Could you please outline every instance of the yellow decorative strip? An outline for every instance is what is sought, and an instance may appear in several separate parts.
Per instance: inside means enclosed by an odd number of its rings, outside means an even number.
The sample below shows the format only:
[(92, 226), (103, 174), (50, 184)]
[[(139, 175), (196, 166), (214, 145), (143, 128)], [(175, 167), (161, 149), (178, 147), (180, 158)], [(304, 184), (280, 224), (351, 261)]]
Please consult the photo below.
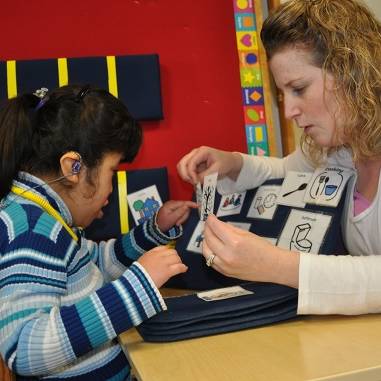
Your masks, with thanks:
[(68, 74), (67, 59), (65, 58), (58, 58), (57, 61), (58, 67), (59, 87), (64, 86), (68, 84)]
[(8, 98), (12, 98), (17, 96), (17, 87), (16, 66), (16, 61), (14, 60), (11, 60), (7, 61), (7, 84)]
[(117, 171), (117, 176), (118, 194), (119, 202), (120, 225), (122, 235), (123, 234), (126, 234), (129, 230), (128, 208), (127, 197), (127, 176), (126, 171)]
[(19, 187), (12, 186), (11, 191), (20, 197), (27, 199), (39, 205), (49, 214), (59, 222), (60, 222), (67, 231), (72, 237), (76, 241), (78, 241), (78, 237), (74, 232), (67, 224), (58, 212), (50, 205), (48, 201), (33, 193), (25, 190)]
[(107, 59), (108, 79), (109, 92), (116, 97), (118, 97), (117, 72), (116, 74), (116, 63), (115, 56), (107, 56), (106, 59)]

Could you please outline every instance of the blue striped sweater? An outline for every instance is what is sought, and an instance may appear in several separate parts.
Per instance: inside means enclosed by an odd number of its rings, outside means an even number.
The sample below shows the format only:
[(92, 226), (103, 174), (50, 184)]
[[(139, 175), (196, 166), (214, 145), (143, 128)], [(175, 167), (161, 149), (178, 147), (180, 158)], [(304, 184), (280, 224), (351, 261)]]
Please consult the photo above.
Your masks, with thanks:
[[(129, 374), (129, 365), (116, 339), (117, 335), (165, 309), (165, 304), (158, 290), (144, 269), (136, 260), (146, 251), (158, 245), (165, 244), (174, 238), (160, 232), (153, 220), (144, 223), (121, 237), (104, 242), (97, 243), (84, 239), (79, 229), (73, 229), (80, 237), (77, 243), (60, 223), (35, 203), (10, 193), (3, 201), (5, 205), (0, 211), (0, 351), (9, 368), (19, 375), (20, 380), (38, 379), (75, 381), (90, 380), (125, 380)], [(57, 210), (70, 227), (72, 222), (70, 212), (60, 197), (48, 186), (35, 177), (21, 172), (15, 184), (24, 189), (39, 186), (31, 191), (47, 200), (53, 208)]]

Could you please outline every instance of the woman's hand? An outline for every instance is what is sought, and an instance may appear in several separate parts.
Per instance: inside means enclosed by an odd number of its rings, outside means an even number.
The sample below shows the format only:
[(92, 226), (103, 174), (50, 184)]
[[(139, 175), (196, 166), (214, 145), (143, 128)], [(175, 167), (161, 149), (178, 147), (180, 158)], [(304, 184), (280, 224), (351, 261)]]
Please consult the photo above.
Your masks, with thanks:
[(291, 252), (275, 246), (264, 239), (254, 234), (218, 220), (215, 216), (211, 215), (207, 220), (205, 226), (203, 244), (203, 254), (206, 259), (214, 254), (215, 256), (212, 265), (214, 269), (229, 277), (234, 277), (245, 280), (278, 283), (294, 287), (298, 287), (299, 259), (299, 253)]
[(144, 268), (150, 276), (158, 289), (173, 276), (187, 271), (187, 266), (182, 263), (181, 259), (175, 250), (169, 248), (165, 246), (159, 246), (147, 252), (140, 257), (138, 261)]
[(236, 179), (242, 167), (243, 159), (239, 153), (229, 152), (215, 149), (210, 147), (203, 146), (193, 150), (182, 158), (177, 165), (177, 169), (179, 174), (182, 179), (193, 184), (200, 182), (203, 182), (204, 176), (214, 172), (218, 172), (220, 178), (228, 176), (234, 180)]
[(197, 208), (197, 203), (190, 201), (177, 201), (171, 200), (167, 202), (160, 208), (156, 217), (156, 221), (160, 231), (165, 232), (174, 226), (182, 224), (189, 216), (191, 208)]

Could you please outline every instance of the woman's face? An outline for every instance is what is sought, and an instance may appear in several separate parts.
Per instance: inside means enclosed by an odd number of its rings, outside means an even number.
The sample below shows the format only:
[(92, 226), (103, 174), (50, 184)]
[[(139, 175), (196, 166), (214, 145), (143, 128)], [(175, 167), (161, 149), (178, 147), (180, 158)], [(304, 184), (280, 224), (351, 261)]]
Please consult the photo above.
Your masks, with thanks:
[(307, 50), (290, 47), (282, 50), (274, 54), (269, 63), (276, 85), (283, 94), (285, 113), (286, 118), (290, 119), (295, 121), (298, 127), (303, 129), (305, 134), (312, 138), (316, 144), (322, 147), (334, 147), (343, 144), (343, 118), (333, 92), (334, 84), (334, 79), (328, 72), (325, 77), (322, 69), (313, 65), (311, 53)]
[(85, 227), (89, 226), (94, 219), (103, 217), (102, 208), (108, 204), (108, 199), (113, 190), (112, 185), (112, 179), (114, 174), (117, 170), (122, 157), (122, 155), (118, 153), (106, 153), (98, 168), (94, 170), (93, 177), (93, 185), (88, 183), (90, 182), (86, 177), (86, 168), (81, 169), (79, 181), (75, 189), (70, 195), (70, 204), (69, 208), (71, 212), (73, 220), (75, 226)]

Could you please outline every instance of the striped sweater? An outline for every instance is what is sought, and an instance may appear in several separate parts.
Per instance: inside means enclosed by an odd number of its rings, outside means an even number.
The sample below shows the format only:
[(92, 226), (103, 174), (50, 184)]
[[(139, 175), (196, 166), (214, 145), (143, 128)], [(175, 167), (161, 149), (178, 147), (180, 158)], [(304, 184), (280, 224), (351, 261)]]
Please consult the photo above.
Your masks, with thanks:
[[(129, 374), (129, 365), (116, 339), (117, 335), (165, 309), (165, 304), (158, 290), (144, 269), (136, 260), (145, 252), (158, 245), (166, 244), (173, 238), (160, 232), (153, 220), (147, 221), (121, 237), (104, 242), (97, 243), (84, 239), (79, 229), (72, 228), (79, 237), (79, 241), (74, 240), (62, 224), (33, 202), (11, 193), (2, 201), (3, 207), (0, 211), (0, 351), (9, 368), (15, 372), (20, 380), (38, 379), (51, 380), (125, 380)], [(73, 224), (70, 212), (60, 197), (48, 186), (35, 177), (21, 172), (15, 185), (24, 189), (36, 188), (31, 191), (45, 199), (58, 211), (68, 225)]]

